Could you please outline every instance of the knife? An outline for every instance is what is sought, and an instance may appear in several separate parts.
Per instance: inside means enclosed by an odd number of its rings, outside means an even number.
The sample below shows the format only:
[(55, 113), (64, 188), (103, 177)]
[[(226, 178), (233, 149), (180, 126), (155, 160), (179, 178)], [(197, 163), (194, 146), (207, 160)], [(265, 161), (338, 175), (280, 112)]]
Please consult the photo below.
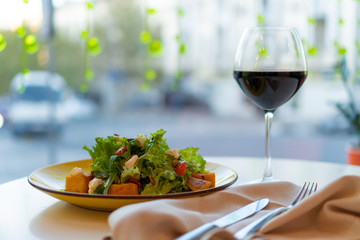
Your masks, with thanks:
[(269, 199), (267, 198), (263, 198), (247, 205), (237, 210), (211, 222), (203, 225), (183, 235), (178, 238), (175, 239), (177, 240), (181, 240), (200, 239), (201, 236), (207, 232), (215, 228), (223, 228), (232, 224), (248, 217), (259, 211), (268, 205), (269, 201)]

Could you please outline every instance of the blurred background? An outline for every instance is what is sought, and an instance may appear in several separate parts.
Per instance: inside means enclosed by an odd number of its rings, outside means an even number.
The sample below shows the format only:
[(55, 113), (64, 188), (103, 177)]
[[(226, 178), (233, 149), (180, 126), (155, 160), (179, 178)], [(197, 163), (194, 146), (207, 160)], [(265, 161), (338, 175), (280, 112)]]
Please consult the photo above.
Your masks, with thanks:
[(345, 72), (357, 97), (360, 60), (360, 0), (256, 0), (252, 1), (238, 0), (93, 0), (0, 0), (0, 183), (24, 176), (41, 167), (51, 164), (88, 158), (87, 153), (82, 149), (83, 145), (93, 146), (95, 137), (104, 137), (116, 133), (122, 136), (132, 137), (140, 133), (148, 135), (161, 127), (167, 131), (166, 136), (171, 147), (180, 149), (189, 146), (199, 147), (203, 156), (240, 156), (263, 157), (265, 130), (263, 112), (247, 101), (232, 76), (233, 59), (238, 41), (245, 27), (256, 25), (289, 25), (298, 27), (308, 58), (309, 75), (305, 83), (295, 97), (276, 111), (272, 128), (272, 157), (277, 158), (289, 158), (332, 162), (345, 164), (345, 148), (353, 139), (346, 121), (335, 107), (335, 103), (349, 101), (340, 72)]

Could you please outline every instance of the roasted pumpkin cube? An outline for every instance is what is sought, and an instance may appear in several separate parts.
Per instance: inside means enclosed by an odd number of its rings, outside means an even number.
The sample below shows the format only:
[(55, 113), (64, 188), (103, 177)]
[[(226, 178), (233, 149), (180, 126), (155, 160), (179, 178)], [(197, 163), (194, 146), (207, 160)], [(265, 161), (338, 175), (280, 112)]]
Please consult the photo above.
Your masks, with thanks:
[(137, 184), (133, 183), (126, 183), (122, 184), (114, 184), (110, 185), (108, 192), (109, 195), (139, 195), (138, 191), (138, 187)]
[(186, 185), (193, 191), (195, 191), (202, 190), (210, 188), (210, 187), (212, 183), (209, 181), (198, 178), (197, 178), (190, 176), (189, 175)]
[(85, 174), (81, 168), (75, 167), (74, 167), (66, 177), (65, 182), (65, 191), (71, 192), (86, 193), (88, 192), (88, 187), (89, 183), (93, 177), (92, 176), (91, 174)]
[(211, 186), (209, 187), (215, 187), (215, 173), (213, 172), (208, 172), (206, 173), (192, 173), (191, 176), (196, 178), (206, 180), (211, 182)]

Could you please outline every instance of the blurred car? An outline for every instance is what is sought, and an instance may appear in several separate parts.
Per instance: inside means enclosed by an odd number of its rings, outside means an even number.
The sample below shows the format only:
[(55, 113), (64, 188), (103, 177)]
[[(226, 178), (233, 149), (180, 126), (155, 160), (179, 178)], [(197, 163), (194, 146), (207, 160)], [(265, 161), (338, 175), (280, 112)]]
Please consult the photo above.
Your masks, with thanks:
[(32, 71), (27, 74), (18, 73), (12, 80), (10, 86), (10, 103), (8, 111), (8, 118), (10, 127), (14, 133), (18, 134), (29, 133), (46, 133), (52, 130), (59, 131), (67, 119), (67, 114), (64, 110), (64, 96), (66, 89), (66, 81), (58, 74), (45, 71)]

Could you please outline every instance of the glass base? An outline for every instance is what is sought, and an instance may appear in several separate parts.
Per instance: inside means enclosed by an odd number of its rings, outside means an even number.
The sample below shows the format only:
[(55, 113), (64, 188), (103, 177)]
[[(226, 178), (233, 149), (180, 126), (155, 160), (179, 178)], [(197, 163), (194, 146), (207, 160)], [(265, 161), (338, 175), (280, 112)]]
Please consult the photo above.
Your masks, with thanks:
[(254, 180), (252, 181), (248, 181), (241, 183), (244, 184), (256, 184), (270, 182), (275, 182), (280, 180), (276, 179), (272, 178), (274, 177), (262, 177), (264, 178)]
[(274, 178), (272, 176), (268, 177), (267, 176), (263, 176), (263, 179), (262, 177), (261, 182), (269, 182), (274, 181)]

